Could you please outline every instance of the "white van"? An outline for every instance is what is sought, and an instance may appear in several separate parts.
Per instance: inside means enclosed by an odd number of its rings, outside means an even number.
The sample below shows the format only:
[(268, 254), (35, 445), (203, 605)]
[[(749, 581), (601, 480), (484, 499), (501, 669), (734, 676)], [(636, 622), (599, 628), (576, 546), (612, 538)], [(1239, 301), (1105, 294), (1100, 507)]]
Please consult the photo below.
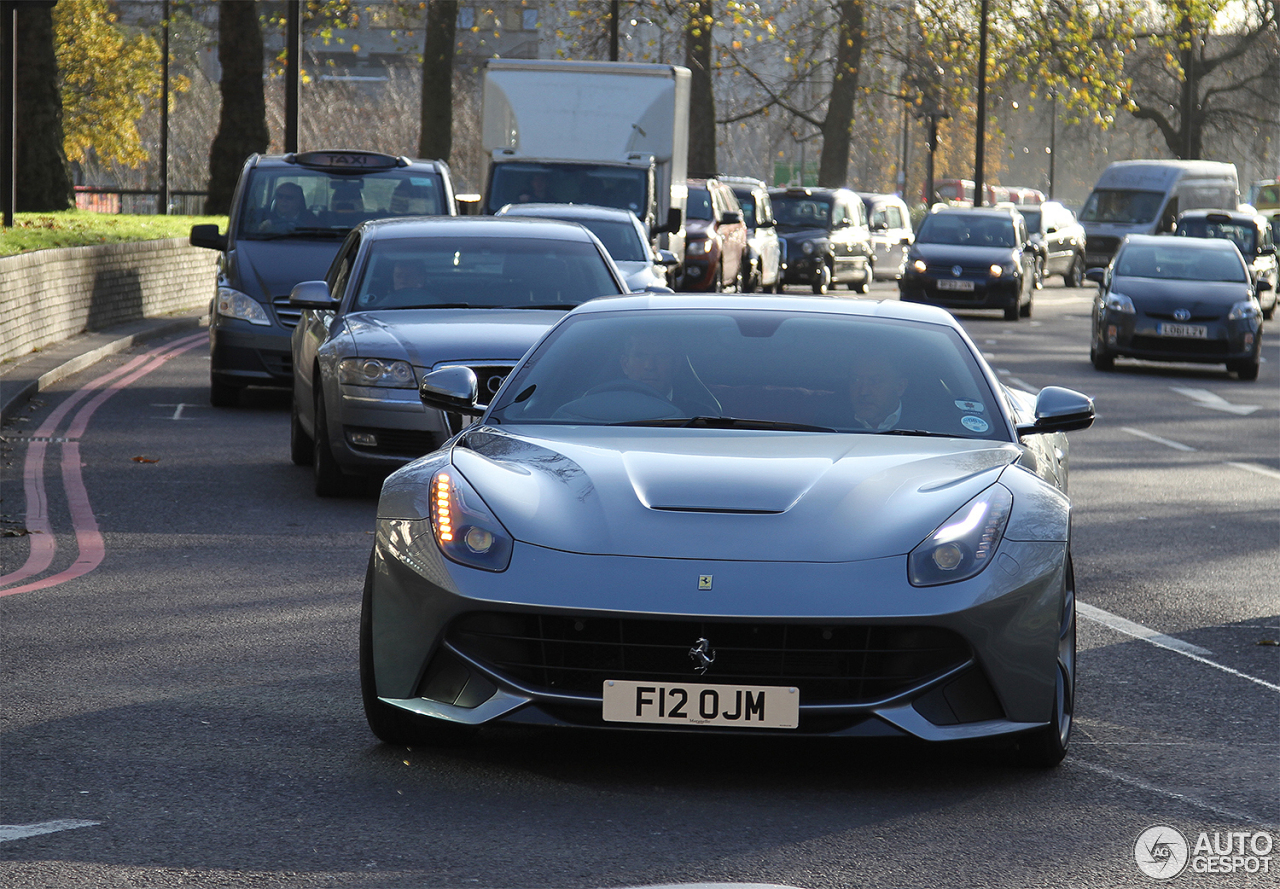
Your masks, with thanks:
[(1078, 217), (1086, 232), (1086, 266), (1107, 266), (1126, 234), (1167, 234), (1174, 230), (1178, 215), (1183, 211), (1202, 208), (1234, 210), (1239, 203), (1238, 177), (1235, 164), (1209, 161), (1136, 160), (1112, 163), (1105, 169), (1085, 203)]

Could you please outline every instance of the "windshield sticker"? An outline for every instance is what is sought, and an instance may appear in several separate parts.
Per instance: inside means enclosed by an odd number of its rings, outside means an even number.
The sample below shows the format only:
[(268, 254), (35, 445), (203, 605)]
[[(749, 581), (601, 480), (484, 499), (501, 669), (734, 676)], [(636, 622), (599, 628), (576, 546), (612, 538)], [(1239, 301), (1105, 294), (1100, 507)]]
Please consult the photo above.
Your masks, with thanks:
[(971, 431), (978, 433), (986, 432), (989, 428), (989, 424), (985, 420), (980, 417), (970, 415), (966, 415), (961, 420), (962, 425)]
[(956, 400), (955, 405), (960, 410), (975, 413), (982, 413), (985, 409), (984, 405), (980, 402), (965, 400)]

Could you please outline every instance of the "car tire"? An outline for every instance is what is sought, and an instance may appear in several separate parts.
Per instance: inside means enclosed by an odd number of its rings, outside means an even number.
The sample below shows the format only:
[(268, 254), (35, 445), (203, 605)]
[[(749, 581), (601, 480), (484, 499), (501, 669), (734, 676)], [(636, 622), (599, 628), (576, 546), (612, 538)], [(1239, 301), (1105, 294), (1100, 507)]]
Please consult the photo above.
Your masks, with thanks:
[(1034, 283), (1034, 289), (1043, 289), (1046, 272), (1046, 265), (1044, 257), (1037, 257), (1035, 262)]
[(831, 286), (831, 268), (823, 264), (816, 280), (813, 283), (812, 288), (814, 295), (827, 295)]
[(316, 496), (324, 498), (343, 497), (350, 493), (352, 486), (352, 480), (344, 474), (332, 452), (322, 391), (317, 386), (314, 418), (313, 457), (314, 488)]
[(874, 274), (874, 268), (873, 264), (870, 260), (866, 263), (864, 276), (860, 282), (856, 285), (851, 285), (851, 289), (855, 289), (857, 293), (864, 294), (869, 293)]
[(748, 293), (752, 293), (760, 288), (760, 276), (754, 261), (752, 261), (749, 266), (742, 285), (741, 292)]
[(1228, 371), (1234, 373), (1240, 381), (1254, 381), (1258, 378), (1260, 367), (1260, 363), (1258, 359), (1248, 359), (1244, 360), (1228, 362), (1227, 367)]
[(744, 262), (740, 261), (735, 277), (732, 284), (732, 292), (739, 293), (746, 292), (746, 270)]
[(1090, 361), (1094, 368), (1099, 371), (1111, 371), (1114, 367), (1114, 356), (1098, 347), (1095, 343), (1090, 349)]
[(210, 404), (215, 407), (228, 408), (238, 406), (240, 388), (211, 378), (210, 383)]
[(1022, 313), (1021, 303), (1016, 301), (1013, 306), (1004, 308), (1004, 320), (1014, 322), (1018, 321)]
[(1077, 642), (1076, 637), (1076, 602), (1074, 573), (1071, 558), (1068, 551), (1064, 571), (1063, 611), (1059, 627), (1055, 691), (1049, 724), (1025, 734), (1018, 741), (1017, 758), (1024, 765), (1039, 768), (1051, 768), (1058, 765), (1065, 756), (1069, 744), (1074, 715)]
[(1027, 302), (1019, 308), (1019, 316), (1022, 318), (1029, 318), (1032, 316), (1034, 295), (1029, 295)]
[(1085, 279), (1085, 261), (1082, 254), (1076, 253), (1073, 258), (1072, 263), (1064, 277), (1064, 282), (1067, 287), (1076, 288), (1081, 287)]
[(372, 634), (372, 584), (373, 560), (371, 556), (365, 580), (360, 620), (359, 653), (359, 667), (362, 702), (368, 725), (375, 736), (384, 743), (399, 746), (423, 745), (436, 746), (455, 746), (472, 738), (478, 732), (475, 727), (458, 725), (410, 713), (389, 705), (378, 699), (374, 668)]
[(296, 394), (291, 405), (290, 446), (290, 456), (293, 464), (299, 466), (308, 466), (313, 464), (315, 453), (315, 448), (313, 439), (302, 427), (299, 414), (298, 403)]

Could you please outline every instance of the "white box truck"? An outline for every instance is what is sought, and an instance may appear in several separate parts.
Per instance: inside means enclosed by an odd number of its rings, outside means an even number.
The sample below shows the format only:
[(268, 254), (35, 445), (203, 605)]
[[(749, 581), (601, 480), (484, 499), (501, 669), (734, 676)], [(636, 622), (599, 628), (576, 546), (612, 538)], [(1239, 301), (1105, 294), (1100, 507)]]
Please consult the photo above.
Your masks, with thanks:
[(1236, 209), (1240, 199), (1237, 170), (1234, 164), (1210, 161), (1132, 160), (1111, 163), (1103, 172), (1080, 212), (1079, 220), (1086, 232), (1086, 265), (1090, 267), (1107, 266), (1127, 234), (1165, 234), (1173, 232), (1179, 213), (1192, 209)]
[(491, 157), (480, 213), (493, 214), (506, 204), (523, 202), (586, 203), (632, 210), (654, 236), (667, 235), (660, 244), (683, 257), (683, 219), (686, 202), (690, 71), (684, 67), (654, 64), (544, 60), (494, 60), (487, 62), (483, 79), (482, 144)]

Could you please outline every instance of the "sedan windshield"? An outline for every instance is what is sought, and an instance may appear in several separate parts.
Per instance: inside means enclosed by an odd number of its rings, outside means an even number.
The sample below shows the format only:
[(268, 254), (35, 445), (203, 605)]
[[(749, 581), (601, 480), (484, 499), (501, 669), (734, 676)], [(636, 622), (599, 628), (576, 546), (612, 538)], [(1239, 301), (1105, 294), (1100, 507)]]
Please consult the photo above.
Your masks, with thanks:
[(1015, 247), (1017, 243), (1012, 220), (1006, 217), (946, 212), (934, 214), (926, 217), (915, 239), (917, 243), (929, 243), (945, 245), (983, 247)]
[(611, 267), (592, 242), (521, 238), (442, 237), (390, 239), (372, 244), (352, 307), (354, 311), (452, 307), (569, 308), (594, 297), (623, 292), (611, 272)]
[(1254, 256), (1257, 231), (1252, 225), (1239, 224), (1228, 221), (1192, 218), (1179, 221), (1175, 234), (1192, 237), (1228, 239), (1234, 242), (1244, 256)]
[(1249, 280), (1247, 269), (1237, 252), (1203, 248), (1188, 242), (1171, 240), (1169, 245), (1127, 244), (1116, 260), (1115, 274), (1119, 276), (1194, 281), (1244, 283)]
[(693, 429), (810, 431), (1005, 439), (1008, 433), (999, 407), (971, 350), (954, 330), (940, 325), (810, 312), (686, 309), (673, 311), (591, 313), (567, 320), (540, 346), (496, 402), (488, 421), (505, 424), (665, 426)]
[(397, 170), (369, 173), (353, 176), (295, 166), (284, 169), (269, 168), (254, 173), (239, 212), (237, 237), (244, 239), (268, 239), (304, 235), (343, 236), (359, 223), (372, 218), (427, 215), (448, 215), (449, 209), (441, 177), (433, 172)]
[(777, 195), (772, 200), (774, 217), (778, 225), (783, 227), (826, 228), (831, 218), (831, 205), (829, 201), (807, 196), (796, 197), (785, 195)]

